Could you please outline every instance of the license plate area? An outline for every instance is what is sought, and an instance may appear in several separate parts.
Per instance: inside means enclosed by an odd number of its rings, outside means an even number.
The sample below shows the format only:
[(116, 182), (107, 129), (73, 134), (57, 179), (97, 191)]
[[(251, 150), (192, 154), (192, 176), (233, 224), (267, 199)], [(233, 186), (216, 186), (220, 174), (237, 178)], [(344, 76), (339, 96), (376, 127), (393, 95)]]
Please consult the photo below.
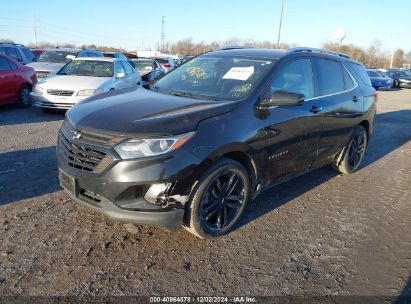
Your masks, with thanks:
[(62, 171), (60, 169), (59, 174), (59, 178), (61, 187), (62, 187), (67, 191), (76, 196), (77, 196), (78, 192), (77, 180), (75, 178), (68, 175)]

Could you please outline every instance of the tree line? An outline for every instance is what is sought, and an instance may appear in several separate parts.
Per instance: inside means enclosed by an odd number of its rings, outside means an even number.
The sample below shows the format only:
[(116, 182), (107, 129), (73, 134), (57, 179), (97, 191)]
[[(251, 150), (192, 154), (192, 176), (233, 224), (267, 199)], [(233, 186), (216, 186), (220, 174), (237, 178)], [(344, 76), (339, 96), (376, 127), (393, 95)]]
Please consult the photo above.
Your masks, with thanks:
[[(322, 48), (342, 52), (347, 54), (352, 58), (362, 63), (369, 68), (383, 68), (390, 67), (392, 61), (392, 67), (402, 68), (404, 64), (411, 64), (411, 51), (407, 52), (400, 48), (396, 49), (393, 53), (383, 49), (382, 41), (375, 40), (367, 47), (362, 47), (352, 44), (342, 44), (327, 42), (322, 45)], [(197, 55), (224, 47), (229, 46), (241, 46), (248, 47), (267, 48), (271, 49), (275, 48), (288, 49), (296, 46), (296, 44), (283, 43), (278, 47), (273, 42), (267, 41), (257, 41), (250, 39), (246, 39), (232, 38), (227, 40), (207, 42), (202, 41), (196, 42), (191, 38), (187, 38), (173, 42), (169, 41), (164, 43), (163, 46), (157, 45), (156, 49), (166, 53), (177, 54), (184, 56), (187, 55)], [(65, 43), (60, 45), (60, 47), (75, 47), (97, 49), (104, 51), (118, 51), (125, 52), (126, 49), (92, 44), (78, 46), (69, 43)], [(39, 48), (52, 48), (57, 46), (48, 42), (41, 42), (36, 46)], [(34, 44), (30, 43), (27, 47), (36, 48)]]

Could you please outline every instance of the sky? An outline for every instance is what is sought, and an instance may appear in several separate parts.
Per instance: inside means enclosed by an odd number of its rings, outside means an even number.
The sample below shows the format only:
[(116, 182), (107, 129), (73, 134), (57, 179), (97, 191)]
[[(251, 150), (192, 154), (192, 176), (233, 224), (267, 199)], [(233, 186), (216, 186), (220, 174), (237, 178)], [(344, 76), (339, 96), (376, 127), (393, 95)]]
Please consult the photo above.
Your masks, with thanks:
[[(0, 39), (11, 39), (15, 42), (25, 44), (35, 41), (33, 19), (36, 19), (38, 41), (65, 43), (106, 45), (124, 48), (130, 50), (155, 48), (161, 38), (161, 18), (165, 15), (165, 41), (176, 41), (180, 39), (191, 38), (195, 41), (206, 41), (225, 40), (235, 37), (242, 39), (268, 40), (276, 43), (282, 0), (211, 0), (203, 1), (175, 0), (171, 1), (161, 0), (152, 1), (146, 0), (72, 0), (68, 1), (52, 0), (15, 0), (2, 2), (0, 13)], [(382, 0), (285, 0), (281, 41), (295, 44), (299, 46), (320, 47), (324, 42), (333, 41), (333, 32), (339, 27), (344, 28), (347, 34), (343, 44), (351, 43), (365, 47), (378, 38), (383, 43), (383, 51), (390, 51), (395, 48), (403, 48), (406, 52), (411, 51), (411, 38), (409, 34), (411, 27), (411, 0), (395, 0), (395, 7), (392, 1)]]

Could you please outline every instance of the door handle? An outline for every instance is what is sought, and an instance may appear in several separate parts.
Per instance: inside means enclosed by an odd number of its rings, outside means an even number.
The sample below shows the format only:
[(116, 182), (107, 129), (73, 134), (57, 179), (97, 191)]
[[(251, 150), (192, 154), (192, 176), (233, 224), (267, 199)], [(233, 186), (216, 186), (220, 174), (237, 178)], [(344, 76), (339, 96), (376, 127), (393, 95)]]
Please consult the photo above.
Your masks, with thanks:
[(355, 96), (353, 96), (352, 99), (353, 102), (358, 102), (358, 98)]
[(319, 106), (313, 106), (310, 110), (310, 112), (315, 113), (313, 114), (321, 112), (323, 109), (323, 107)]

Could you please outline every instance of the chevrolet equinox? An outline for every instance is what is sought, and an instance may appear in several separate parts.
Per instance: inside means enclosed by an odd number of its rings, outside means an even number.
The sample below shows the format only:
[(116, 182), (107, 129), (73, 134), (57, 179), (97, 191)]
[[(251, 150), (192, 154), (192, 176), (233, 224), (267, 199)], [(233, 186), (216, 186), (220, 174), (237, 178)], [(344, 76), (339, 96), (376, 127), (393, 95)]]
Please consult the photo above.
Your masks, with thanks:
[(361, 164), (374, 124), (376, 109), (376, 94), (364, 67), (344, 54), (319, 49), (299, 48), (286, 51), (280, 50), (230, 48), (203, 54), (189, 61), (146, 88), (138, 86), (91, 97), (81, 102), (66, 113), (66, 118), (59, 133), (57, 153), (61, 186), (76, 200), (114, 219), (130, 223), (155, 225), (174, 230), (182, 226), (197, 236), (203, 238), (218, 237), (228, 232), (239, 221), (248, 201), (254, 199), (262, 190), (317, 168), (330, 164), (339, 172), (349, 174), (357, 170)]

